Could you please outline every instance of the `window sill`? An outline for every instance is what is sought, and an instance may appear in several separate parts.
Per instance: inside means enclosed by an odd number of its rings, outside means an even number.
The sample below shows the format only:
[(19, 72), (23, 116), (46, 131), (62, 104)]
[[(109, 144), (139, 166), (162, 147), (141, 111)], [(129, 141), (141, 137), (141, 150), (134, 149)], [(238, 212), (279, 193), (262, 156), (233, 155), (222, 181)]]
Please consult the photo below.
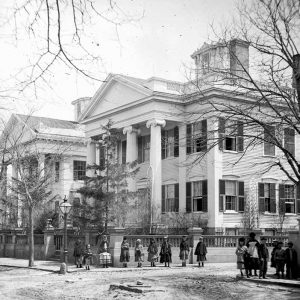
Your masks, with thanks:
[(263, 154), (262, 157), (271, 158), (275, 158), (276, 156), (277, 155), (273, 155)]
[(297, 216), (297, 214), (295, 213), (285, 213), (285, 216)]
[(163, 161), (176, 159), (177, 158), (178, 160), (178, 156), (169, 156), (171, 157), (167, 157), (161, 160)]
[(206, 211), (193, 211), (192, 213), (200, 214), (204, 214), (208, 212)]
[(232, 150), (227, 150), (223, 149), (223, 153), (228, 153), (235, 154), (240, 153), (240, 152)]
[(277, 216), (277, 213), (266, 212), (262, 212), (263, 215), (270, 216)]
[(227, 210), (227, 211), (222, 212), (225, 214), (239, 214), (239, 212), (231, 210)]

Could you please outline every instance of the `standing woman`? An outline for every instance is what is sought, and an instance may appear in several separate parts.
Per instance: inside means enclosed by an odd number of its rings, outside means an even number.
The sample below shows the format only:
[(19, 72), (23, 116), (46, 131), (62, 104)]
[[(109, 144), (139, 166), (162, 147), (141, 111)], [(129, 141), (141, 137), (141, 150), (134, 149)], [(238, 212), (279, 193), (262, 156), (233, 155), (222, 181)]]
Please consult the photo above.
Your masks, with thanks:
[(138, 266), (136, 267), (142, 267), (143, 257), (144, 256), (143, 251), (143, 247), (142, 243), (140, 239), (137, 239), (135, 247), (135, 261), (138, 262)]
[(104, 268), (108, 268), (108, 264), (112, 263), (111, 262), (111, 256), (109, 252), (109, 243), (106, 235), (103, 235), (103, 238), (99, 246), (98, 252), (100, 255), (100, 263)]
[(79, 239), (78, 238), (76, 242), (75, 242), (73, 255), (75, 259), (75, 264), (77, 268), (82, 268), (82, 262), (84, 251), (84, 245), (83, 245), (81, 240)]
[(168, 241), (168, 239), (165, 235), (163, 242), (161, 246), (160, 257), (160, 263), (165, 263), (165, 267), (170, 267), (170, 262), (172, 262), (172, 256), (171, 245)]
[(127, 264), (130, 260), (129, 248), (129, 244), (126, 237), (124, 237), (122, 242), (121, 247), (120, 262), (123, 262), (123, 267), (127, 267)]
[(197, 260), (199, 264), (199, 268), (201, 263), (203, 268), (204, 266), (204, 261), (206, 261), (206, 257), (207, 251), (206, 246), (203, 241), (203, 238), (204, 237), (200, 236), (199, 241), (196, 247), (195, 252), (194, 254), (197, 255)]
[(150, 245), (149, 245), (147, 250), (148, 252), (148, 261), (151, 262), (151, 267), (155, 267), (155, 262), (157, 262), (158, 258), (158, 248), (154, 239), (155, 238), (151, 238), (150, 241)]
[(182, 267), (186, 267), (186, 260), (188, 259), (189, 253), (189, 246), (186, 236), (184, 236), (183, 235), (182, 240), (180, 244), (180, 254), (179, 256), (181, 261), (182, 259)]

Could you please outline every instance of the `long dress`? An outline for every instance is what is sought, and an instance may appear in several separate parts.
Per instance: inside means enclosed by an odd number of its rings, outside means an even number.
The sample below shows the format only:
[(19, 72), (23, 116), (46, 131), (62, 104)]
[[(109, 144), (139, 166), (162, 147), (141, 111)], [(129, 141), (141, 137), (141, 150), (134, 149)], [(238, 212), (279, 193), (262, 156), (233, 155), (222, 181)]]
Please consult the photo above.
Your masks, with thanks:
[(179, 253), (180, 260), (187, 260), (189, 255), (189, 245), (187, 241), (182, 241), (180, 244), (180, 255)]
[(205, 244), (202, 242), (198, 242), (198, 243), (195, 250), (194, 254), (197, 255), (197, 261), (200, 262), (206, 261), (206, 257), (207, 251)]
[(172, 257), (171, 244), (169, 242), (165, 242), (165, 240), (162, 244), (160, 254), (160, 263), (164, 263), (165, 262), (169, 263), (172, 262)]
[(241, 270), (244, 269), (245, 269), (245, 253), (247, 252), (247, 248), (244, 244), (244, 246), (238, 246), (236, 250), (237, 260), (237, 269)]
[(148, 252), (148, 261), (151, 262), (157, 262), (158, 260), (158, 248), (156, 244), (157, 243), (151, 243), (148, 248), (147, 250)]
[(129, 247), (129, 243), (127, 241), (123, 241), (121, 245), (121, 251), (120, 258), (120, 262), (129, 262), (130, 260)]

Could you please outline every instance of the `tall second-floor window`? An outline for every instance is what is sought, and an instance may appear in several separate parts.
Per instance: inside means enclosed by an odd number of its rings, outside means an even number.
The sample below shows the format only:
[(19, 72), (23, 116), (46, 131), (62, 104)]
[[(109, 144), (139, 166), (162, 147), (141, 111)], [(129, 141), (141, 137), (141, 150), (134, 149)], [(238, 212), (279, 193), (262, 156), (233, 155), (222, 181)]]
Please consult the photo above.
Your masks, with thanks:
[(207, 212), (207, 180), (201, 180), (203, 181), (186, 182), (186, 212)]
[(179, 184), (177, 183), (177, 184), (162, 185), (162, 213), (169, 212), (178, 212), (179, 210)]
[(290, 128), (285, 128), (284, 131), (284, 148), (290, 152), (293, 157), (295, 154), (295, 130)]
[(264, 128), (264, 155), (269, 155), (274, 156), (275, 154), (275, 145), (273, 140), (275, 135), (275, 127), (270, 125), (266, 125)]
[(140, 163), (145, 162), (150, 160), (150, 135), (146, 135), (148, 136), (142, 136), (138, 137), (138, 163)]
[(86, 162), (84, 161), (80, 161), (74, 160), (73, 163), (73, 180), (75, 181), (80, 180), (84, 180), (84, 179), (86, 175)]
[(219, 210), (222, 211), (230, 211), (243, 212), (244, 210), (244, 182), (240, 181), (228, 180), (219, 180)]
[(194, 124), (188, 124), (186, 128), (186, 136), (187, 142), (186, 153), (189, 154), (204, 151), (208, 150), (207, 149), (207, 120), (201, 120), (203, 121), (192, 123)]
[(276, 213), (276, 194), (275, 183), (258, 183), (258, 187), (259, 205), (259, 211), (263, 213), (267, 212), (272, 213)]
[(162, 154), (162, 159), (164, 159), (168, 157), (178, 157), (179, 153), (179, 133), (177, 125), (175, 128), (168, 130), (162, 130), (162, 134), (161, 132), (162, 138), (162, 144), (161, 148)]
[(283, 184), (279, 184), (279, 213), (295, 213), (296, 211), (295, 207), (296, 201), (296, 187), (295, 185)]
[(219, 119), (219, 125), (218, 129), (219, 133), (219, 149), (222, 150), (234, 151), (239, 152), (243, 152), (244, 149), (243, 124), (241, 121), (229, 120), (225, 120), (225, 118), (221, 117)]

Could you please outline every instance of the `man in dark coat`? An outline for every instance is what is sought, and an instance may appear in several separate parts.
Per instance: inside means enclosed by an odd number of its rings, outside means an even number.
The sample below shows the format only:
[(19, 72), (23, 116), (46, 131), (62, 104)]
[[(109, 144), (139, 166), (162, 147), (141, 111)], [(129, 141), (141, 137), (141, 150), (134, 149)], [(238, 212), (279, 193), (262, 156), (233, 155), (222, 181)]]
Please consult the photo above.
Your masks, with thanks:
[(258, 253), (260, 265), (259, 278), (266, 278), (267, 268), (269, 256), (269, 252), (267, 247), (266, 244), (266, 238), (264, 237), (260, 238), (261, 242), (258, 247)]
[(172, 262), (172, 258), (171, 245), (168, 241), (168, 238), (166, 237), (164, 237), (163, 244), (162, 242), (160, 253), (160, 263), (165, 263), (165, 267), (170, 266), (170, 262)]
[(79, 239), (75, 242), (73, 255), (75, 259), (75, 264), (77, 268), (82, 268), (82, 260), (84, 252), (84, 246), (81, 240)]
[(291, 279), (296, 279), (298, 274), (297, 273), (297, 253), (295, 249), (293, 247), (293, 242), (289, 241), (288, 243), (288, 247), (285, 251), (286, 263), (286, 278)]

